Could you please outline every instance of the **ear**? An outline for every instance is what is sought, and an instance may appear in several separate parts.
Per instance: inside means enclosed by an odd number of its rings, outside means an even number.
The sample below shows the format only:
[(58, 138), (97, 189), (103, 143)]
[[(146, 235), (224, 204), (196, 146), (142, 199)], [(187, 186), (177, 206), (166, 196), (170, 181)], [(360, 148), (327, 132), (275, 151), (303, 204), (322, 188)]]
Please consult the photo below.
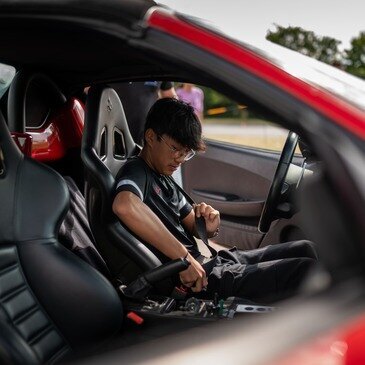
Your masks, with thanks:
[(150, 128), (148, 128), (145, 133), (145, 137), (146, 143), (147, 144), (151, 147), (156, 138), (156, 135), (154, 131)]

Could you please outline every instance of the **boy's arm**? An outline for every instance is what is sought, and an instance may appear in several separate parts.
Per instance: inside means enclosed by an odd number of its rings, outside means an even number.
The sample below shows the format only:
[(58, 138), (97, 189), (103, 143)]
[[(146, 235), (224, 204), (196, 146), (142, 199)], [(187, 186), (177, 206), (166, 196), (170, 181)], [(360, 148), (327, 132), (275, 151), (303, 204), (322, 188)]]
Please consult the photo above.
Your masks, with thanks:
[(201, 266), (188, 252), (185, 246), (176, 239), (164, 225), (154, 212), (137, 196), (133, 193), (129, 191), (121, 191), (116, 196), (113, 203), (113, 211), (124, 224), (135, 234), (144, 241), (149, 243), (161, 252), (166, 256), (172, 259), (187, 257), (191, 264), (188, 269), (180, 273), (180, 278), (183, 284), (192, 288), (192, 290), (197, 292), (207, 285), (207, 281), (204, 269)]

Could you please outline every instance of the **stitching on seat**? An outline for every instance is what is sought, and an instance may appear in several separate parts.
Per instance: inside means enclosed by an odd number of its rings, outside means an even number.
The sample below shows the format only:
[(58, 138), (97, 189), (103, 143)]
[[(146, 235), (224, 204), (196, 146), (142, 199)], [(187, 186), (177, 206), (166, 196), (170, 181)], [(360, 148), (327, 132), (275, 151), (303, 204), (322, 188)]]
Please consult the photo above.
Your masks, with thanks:
[(41, 312), (38, 306), (36, 305), (32, 307), (30, 307), (28, 311), (22, 314), (13, 320), (13, 323), (16, 325), (18, 325), (25, 321), (35, 313), (38, 311), (40, 311)]
[(27, 285), (23, 282), (20, 286), (13, 288), (7, 294), (0, 298), (3, 303), (7, 302), (12, 299), (20, 293), (27, 290)]
[[(58, 329), (46, 310), (45, 309), (40, 302), (33, 292), (31, 287), (29, 285), (26, 277), (21, 266), (22, 265), (19, 265), (22, 278), (26, 286), (28, 291), (32, 297), (35, 302), (35, 307), (38, 307), (41, 312), (46, 318), (49, 325), (57, 334), (60, 338), (63, 343), (70, 348), (71, 348), (67, 340), (66, 339)], [(20, 264), (20, 259), (19, 254), (17, 248), (16, 251), (17, 260)], [(17, 331), (22, 338), (24, 338), (22, 334), (20, 333), (18, 328), (16, 327)], [(35, 352), (36, 355), (39, 360), (40, 361), (38, 354)], [(12, 319), (11, 321), (14, 323)]]
[(13, 263), (8, 266), (6, 266), (1, 269), (0, 270), (0, 276), (1, 276), (13, 270), (14, 269), (19, 267), (19, 265), (16, 261), (15, 263)]
[[(28, 344), (32, 346), (33, 345), (44, 337), (49, 333), (55, 330), (52, 324), (50, 323), (48, 323), (48, 325), (38, 332), (33, 335), (28, 341)], [(62, 337), (60, 337), (60, 338), (62, 342)]]
[(71, 348), (67, 344), (65, 345), (53, 355), (51, 357), (47, 362), (49, 364), (51, 364), (57, 362), (58, 359), (62, 358), (64, 354), (68, 352)]

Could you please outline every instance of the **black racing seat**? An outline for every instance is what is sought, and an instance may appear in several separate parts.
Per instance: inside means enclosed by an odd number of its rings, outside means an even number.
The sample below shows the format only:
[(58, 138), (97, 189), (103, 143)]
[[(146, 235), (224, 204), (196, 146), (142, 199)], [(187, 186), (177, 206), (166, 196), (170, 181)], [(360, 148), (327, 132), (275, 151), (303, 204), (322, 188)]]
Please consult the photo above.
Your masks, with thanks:
[(86, 178), (86, 186), (85, 195), (88, 214), (91, 229), (96, 242), (96, 246), (106, 262), (113, 276), (122, 279), (123, 283), (128, 283), (136, 278), (139, 273), (147, 271), (161, 265), (160, 260), (141, 242), (122, 225), (112, 211), (112, 202), (114, 194), (115, 177), (121, 166), (126, 162), (127, 158), (132, 156), (139, 152), (139, 147), (132, 139), (121, 102), (117, 94), (113, 89), (102, 86), (90, 87), (86, 104), (86, 113), (81, 155), (85, 168)]
[(50, 112), (66, 103), (66, 98), (56, 84), (47, 76), (41, 73), (36, 73), (24, 70), (20, 70), (15, 76), (9, 89), (8, 102), (8, 115), (7, 120), (10, 132), (14, 132), (25, 133), (26, 127), (39, 127), (46, 119)]
[[(19, 70), (15, 76), (11, 84), (8, 97), (8, 125), (11, 133), (16, 132), (16, 137), (31, 137), (25, 132), (31, 127), (37, 127), (48, 122), (48, 117), (57, 115), (60, 111), (63, 116), (65, 111), (66, 98), (57, 85), (46, 75), (42, 73), (36, 73), (26, 70)], [(98, 270), (107, 277), (110, 275), (105, 263), (95, 248), (93, 242), (93, 238), (88, 223), (84, 199), (75, 182), (71, 177), (66, 176), (65, 180), (69, 190), (70, 196), (70, 207), (61, 226), (59, 234), (59, 242)], [(66, 118), (63, 135), (67, 133), (68, 139), (76, 139), (72, 132), (74, 126), (71, 120)], [(63, 161), (56, 166), (64, 166), (61, 170), (65, 173), (69, 172), (70, 158), (65, 161)], [(27, 151), (22, 150), (30, 157), (32, 148)], [(39, 129), (32, 129), (33, 133), (39, 133)], [(76, 164), (78, 161), (72, 161)], [(84, 175), (80, 173), (76, 175)]]
[(63, 359), (74, 351), (99, 344), (115, 334), (120, 329), (122, 321), (122, 306), (118, 295), (110, 283), (98, 272), (59, 244), (57, 237), (59, 227), (68, 209), (69, 195), (66, 185), (62, 177), (49, 168), (23, 156), (11, 138), (3, 117), (0, 112), (0, 199), (1, 203), (0, 230), (0, 363), (29, 364), (53, 363)]

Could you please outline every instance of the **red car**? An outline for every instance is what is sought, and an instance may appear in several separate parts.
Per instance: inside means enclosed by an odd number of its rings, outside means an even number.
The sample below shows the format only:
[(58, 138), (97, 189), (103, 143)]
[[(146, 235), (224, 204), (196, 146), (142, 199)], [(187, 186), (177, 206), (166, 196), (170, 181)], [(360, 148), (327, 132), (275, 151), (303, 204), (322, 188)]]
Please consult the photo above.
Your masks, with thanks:
[[(127, 1), (70, 1), (0, 0), (0, 77), (5, 80), (0, 85), (0, 169), (0, 309), (0, 360), (5, 363), (53, 363), (62, 361), (96, 363), (176, 363), (305, 364), (309, 363), (360, 364), (365, 362), (363, 343), (365, 335), (364, 273), (365, 247), (365, 83), (349, 74), (275, 45), (260, 49), (229, 37), (197, 20), (162, 7), (149, 0)], [(124, 230), (112, 214), (110, 200), (115, 174), (127, 157), (140, 148), (127, 133), (124, 112), (110, 87), (117, 83), (151, 80), (189, 82), (213, 89), (248, 109), (246, 116), (277, 127), (281, 136), (291, 130), (281, 153), (255, 144), (256, 134), (268, 138), (266, 129), (256, 129), (250, 138), (252, 144), (228, 142), (221, 136), (230, 128), (226, 126), (214, 134), (205, 123), (207, 151), (184, 165), (181, 174), (183, 187), (196, 200), (203, 200), (220, 209), (223, 224), (217, 243), (249, 249), (296, 239), (312, 239), (319, 251), (319, 268), (308, 279), (301, 295), (279, 304), (275, 311), (262, 306), (263, 314), (254, 306), (229, 320), (222, 318), (222, 311), (208, 321), (197, 316), (196, 306), (203, 304), (192, 300), (173, 316), (168, 313), (147, 313), (144, 324), (137, 326), (130, 318), (140, 321), (127, 302), (117, 294), (120, 285), (108, 279), (108, 257), (102, 249), (90, 256), (89, 248), (86, 263), (74, 251), (63, 247), (57, 233), (67, 211), (69, 195), (62, 175), (71, 177), (77, 194), (72, 204), (86, 204), (92, 236), (98, 249), (104, 240), (121, 241), (123, 252), (144, 272), (151, 273), (160, 263), (146, 247)], [(89, 87), (96, 102), (85, 101), (84, 87)], [(93, 262), (101, 257), (102, 265)], [(113, 128), (108, 124), (114, 117)]]

